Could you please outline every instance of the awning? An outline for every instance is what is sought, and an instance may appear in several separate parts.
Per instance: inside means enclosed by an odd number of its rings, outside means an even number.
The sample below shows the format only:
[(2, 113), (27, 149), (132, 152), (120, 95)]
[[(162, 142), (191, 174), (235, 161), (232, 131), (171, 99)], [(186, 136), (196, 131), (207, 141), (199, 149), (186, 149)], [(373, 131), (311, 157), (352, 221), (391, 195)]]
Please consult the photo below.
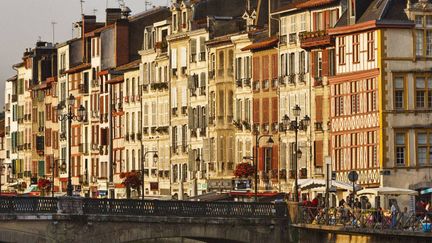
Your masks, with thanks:
[[(298, 185), (301, 190), (306, 190), (318, 188), (325, 187), (326, 184), (326, 180), (322, 179), (299, 179), (298, 181)], [(338, 190), (343, 190), (352, 191), (354, 186), (350, 183), (343, 182), (335, 180), (330, 180), (330, 186), (334, 187)], [(356, 191), (361, 189), (361, 188), (357, 183), (355, 186)]]
[(230, 198), (230, 195), (227, 193), (210, 192), (208, 193), (207, 193), (188, 198), (189, 201), (218, 201), (225, 200)]
[(421, 194), (423, 195), (424, 194), (432, 193), (432, 188), (428, 188), (428, 189), (421, 190), (420, 193)]
[(378, 188), (369, 188), (361, 190), (356, 193), (359, 195), (366, 194), (370, 194), (378, 196), (379, 195), (397, 195), (395, 196), (404, 195), (418, 195), (418, 192), (413, 190), (400, 188), (388, 187), (380, 187)]

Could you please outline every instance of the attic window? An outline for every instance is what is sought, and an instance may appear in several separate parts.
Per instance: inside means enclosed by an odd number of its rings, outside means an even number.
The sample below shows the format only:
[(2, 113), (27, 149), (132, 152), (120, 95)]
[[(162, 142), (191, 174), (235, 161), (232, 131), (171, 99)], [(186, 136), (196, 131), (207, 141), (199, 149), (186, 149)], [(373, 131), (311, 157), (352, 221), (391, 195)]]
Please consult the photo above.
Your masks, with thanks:
[(357, 0), (350, 0), (350, 8), (351, 10), (350, 15), (351, 17), (355, 17), (355, 1)]

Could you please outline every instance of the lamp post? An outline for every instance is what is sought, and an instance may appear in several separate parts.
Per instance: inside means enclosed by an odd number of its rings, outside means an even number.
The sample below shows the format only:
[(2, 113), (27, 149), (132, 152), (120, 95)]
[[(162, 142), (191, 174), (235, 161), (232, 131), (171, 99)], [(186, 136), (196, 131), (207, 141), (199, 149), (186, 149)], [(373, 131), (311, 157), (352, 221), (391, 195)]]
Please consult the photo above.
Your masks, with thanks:
[(73, 110), (74, 108), (75, 102), (75, 98), (71, 93), (68, 98), (68, 112), (64, 114), (63, 115), (64, 108), (65, 110), (65, 105), (61, 103), (58, 104), (57, 109), (59, 114), (57, 118), (61, 121), (63, 121), (67, 120), (68, 122), (68, 167), (67, 196), (72, 196), (73, 192), (73, 188), (71, 178), (71, 128), (72, 122), (73, 120), (77, 121), (81, 121), (84, 119), (85, 115), (85, 109), (81, 104), (78, 110), (78, 114), (76, 115)]
[(265, 135), (267, 134), (261, 135), (259, 135), (258, 129), (255, 133), (255, 142), (256, 140), (255, 149), (255, 156), (252, 158), (254, 158), (255, 176), (255, 186), (254, 201), (257, 202), (258, 202), (258, 195), (257, 197), (258, 189), (258, 169), (259, 143), (260, 140), (265, 137), (268, 137), (267, 143), (268, 145), (272, 145), (274, 142), (271, 135)]
[(142, 181), (142, 200), (144, 200), (145, 189), (144, 182), (145, 175), (144, 174), (144, 162), (147, 154), (150, 153), (154, 153), (153, 158), (153, 162), (156, 163), (158, 162), (158, 156), (157, 151), (146, 151), (142, 157), (141, 165)]
[(2, 176), (4, 172), (6, 169), (7, 168), (8, 170), (8, 171), (12, 169), (12, 167), (10, 165), (7, 167), (5, 165), (1, 165), (3, 166), (0, 166), (0, 197), (2, 193), (2, 183), (1, 185), (2, 181)]
[(283, 123), (285, 127), (285, 131), (290, 130), (295, 132), (295, 151), (294, 149), (295, 157), (294, 169), (295, 175), (295, 182), (294, 191), (295, 195), (294, 196), (295, 202), (299, 202), (298, 191), (298, 161), (301, 157), (302, 154), (298, 147), (298, 131), (301, 130), (306, 131), (308, 126), (310, 125), (310, 120), (309, 116), (305, 115), (303, 119), (299, 120), (300, 112), (301, 114), (301, 109), (299, 105), (295, 105), (292, 110), (295, 120), (291, 120), (288, 116), (289, 115), (284, 115), (282, 123)]

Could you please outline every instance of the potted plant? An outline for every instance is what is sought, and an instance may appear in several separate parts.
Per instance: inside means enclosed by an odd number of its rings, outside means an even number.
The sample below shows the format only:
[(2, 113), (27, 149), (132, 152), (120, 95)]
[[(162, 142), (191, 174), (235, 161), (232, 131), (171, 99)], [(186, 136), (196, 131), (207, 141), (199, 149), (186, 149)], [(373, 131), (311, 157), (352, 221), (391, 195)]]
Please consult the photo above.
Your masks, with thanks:
[(255, 170), (253, 166), (249, 163), (244, 162), (237, 165), (235, 170), (234, 173), (235, 176), (241, 178), (246, 178), (254, 175), (255, 174)]
[(45, 193), (49, 191), (51, 187), (51, 181), (47, 179), (42, 178), (41, 177), (38, 181), (37, 185), (41, 192), (41, 196), (45, 196)]

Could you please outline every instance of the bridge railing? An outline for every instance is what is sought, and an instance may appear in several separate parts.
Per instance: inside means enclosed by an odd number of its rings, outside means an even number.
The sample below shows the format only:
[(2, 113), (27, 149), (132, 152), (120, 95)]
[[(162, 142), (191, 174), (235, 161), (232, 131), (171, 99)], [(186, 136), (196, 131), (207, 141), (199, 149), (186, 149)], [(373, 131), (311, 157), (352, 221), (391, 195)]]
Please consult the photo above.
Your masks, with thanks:
[(372, 229), (375, 230), (387, 230), (385, 229), (404, 231), (425, 231), (426, 233), (425, 227), (430, 227), (430, 223), (432, 218), (432, 214), (419, 216), (412, 212), (398, 212), (394, 214), (386, 211), (371, 209), (354, 209), (341, 207), (328, 209), (316, 207), (299, 207), (299, 212), (298, 223), (335, 226), (342, 226), (345, 228), (349, 228), (358, 229), (359, 231)]
[[(125, 199), (102, 199), (80, 198), (73, 198), (74, 202), (78, 199), (80, 201), (77, 212), (81, 212), (85, 214), (112, 215), (162, 216), (208, 217), (228, 217), (239, 218), (244, 217), (251, 218), (261, 218), (265, 217), (276, 218), (288, 217), (288, 212), (286, 203), (257, 203), (235, 202), (214, 202), (180, 201), (137, 200)], [(30, 197), (0, 197), (0, 213), (53, 213), (62, 212), (58, 209), (61, 205), (58, 198)]]
[(120, 215), (177, 216), (208, 217), (287, 217), (287, 207), (285, 203), (253, 203), (231, 202), (208, 202), (186, 201), (166, 201), (148, 200), (142, 201), (138, 200), (116, 199), (84, 199), (83, 204), (83, 210), (84, 214), (97, 214)]
[(0, 213), (57, 213), (57, 198), (31, 197), (0, 197)]

